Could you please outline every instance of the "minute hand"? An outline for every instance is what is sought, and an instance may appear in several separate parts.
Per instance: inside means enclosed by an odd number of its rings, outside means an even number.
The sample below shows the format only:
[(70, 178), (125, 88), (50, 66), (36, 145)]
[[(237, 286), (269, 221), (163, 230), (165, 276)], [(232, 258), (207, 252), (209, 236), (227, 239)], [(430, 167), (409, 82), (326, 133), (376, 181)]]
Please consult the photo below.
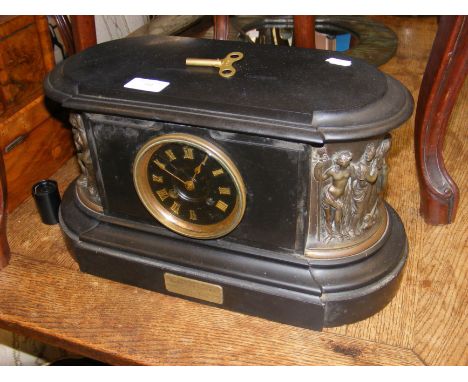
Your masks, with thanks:
[(166, 172), (173, 177), (185, 185), (186, 185), (187, 182), (183, 180), (165, 168), (165, 165), (161, 163), (157, 162), (155, 162), (158, 166), (161, 169)]

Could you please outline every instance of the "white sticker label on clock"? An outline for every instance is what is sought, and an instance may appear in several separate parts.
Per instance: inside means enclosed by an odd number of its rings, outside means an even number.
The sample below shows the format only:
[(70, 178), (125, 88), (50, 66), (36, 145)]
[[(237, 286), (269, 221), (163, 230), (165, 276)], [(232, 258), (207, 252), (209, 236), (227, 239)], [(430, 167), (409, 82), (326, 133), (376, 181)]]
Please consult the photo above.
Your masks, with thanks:
[(325, 60), (327, 62), (334, 65), (345, 66), (351, 66), (352, 64), (353, 63), (349, 60), (345, 60), (336, 58), (329, 58)]
[(170, 84), (169, 82), (151, 79), (135, 78), (130, 81), (124, 85), (125, 88), (129, 88), (139, 90), (153, 92), (160, 92), (166, 88)]

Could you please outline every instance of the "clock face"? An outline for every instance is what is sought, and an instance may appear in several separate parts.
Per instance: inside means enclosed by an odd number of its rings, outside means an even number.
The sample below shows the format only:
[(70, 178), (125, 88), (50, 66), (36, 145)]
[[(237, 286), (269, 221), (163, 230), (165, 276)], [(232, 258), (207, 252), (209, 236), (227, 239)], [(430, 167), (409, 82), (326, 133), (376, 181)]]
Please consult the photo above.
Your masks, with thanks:
[(245, 209), (245, 187), (240, 173), (229, 157), (219, 148), (206, 140), (187, 134), (168, 134), (153, 139), (146, 143), (137, 154), (134, 165), (134, 181), (137, 193), (148, 211), (160, 222), (167, 227), (181, 234), (195, 238), (214, 238), (222, 236), (233, 230), (241, 220)]

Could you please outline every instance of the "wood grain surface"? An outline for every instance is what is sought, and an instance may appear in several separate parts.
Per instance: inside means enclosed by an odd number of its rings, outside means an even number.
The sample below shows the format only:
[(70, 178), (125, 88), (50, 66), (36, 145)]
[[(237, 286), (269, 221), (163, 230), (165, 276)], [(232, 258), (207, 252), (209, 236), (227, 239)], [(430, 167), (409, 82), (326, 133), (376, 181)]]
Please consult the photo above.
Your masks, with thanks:
[(2, 152), (0, 150), (0, 270), (9, 264), (10, 256), (10, 250), (7, 238), (7, 231), (6, 233), (7, 225), (7, 198), (6, 177), (3, 156)]
[(0, 101), (3, 107), (0, 113), (0, 118), (7, 118), (25, 106), (32, 100), (42, 93), (42, 83), (46, 73), (54, 66), (54, 59), (52, 45), (49, 35), (47, 20), (45, 16), (17, 16), (0, 20)]
[[(25, 256), (12, 256), (12, 263), (0, 273), (0, 283), (2, 290), (0, 319), (8, 329), (17, 330), (48, 342), (110, 363), (127, 364), (213, 365), (218, 364), (240, 365), (245, 364), (269, 365), (318, 364), (362, 365), (367, 364), (379, 365), (388, 364), (419, 365), (421, 361), (412, 351), (364, 340), (291, 327), (147, 291), (87, 275)], [(14, 280), (24, 280), (20, 285)], [(51, 332), (54, 338), (51, 342)]]
[[(0, 326), (13, 330), (97, 359), (115, 364), (194, 365), (382, 365), (467, 365), (468, 269), (468, 207), (466, 190), (468, 186), (466, 131), (468, 87), (465, 82), (449, 122), (444, 153), (447, 168), (462, 191), (457, 217), (454, 223), (446, 226), (429, 226), (419, 214), (419, 195), (414, 156), (413, 135), (414, 117), (395, 132), (389, 158), (390, 172), (386, 199), (399, 214), (404, 222), (410, 246), (409, 257), (402, 284), (394, 300), (378, 314), (355, 324), (315, 332), (207, 306), (117, 283), (81, 273), (67, 251), (58, 226), (41, 225), (32, 200), (28, 199), (9, 216), (8, 235), (13, 254), (10, 265), (0, 272)], [(404, 83), (416, 99), (423, 72), (436, 30), (436, 19), (432, 17), (378, 17), (398, 34), (400, 43), (396, 56), (381, 68)], [(76, 162), (72, 159), (54, 175), (62, 192), (78, 172)]]

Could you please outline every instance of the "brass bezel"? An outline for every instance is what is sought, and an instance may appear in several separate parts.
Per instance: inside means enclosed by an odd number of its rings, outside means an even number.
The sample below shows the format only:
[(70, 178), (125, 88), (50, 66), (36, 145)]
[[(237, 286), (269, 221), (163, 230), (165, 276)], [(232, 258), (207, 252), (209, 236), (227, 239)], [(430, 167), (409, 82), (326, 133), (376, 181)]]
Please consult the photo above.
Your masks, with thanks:
[[(183, 133), (174, 133), (164, 135), (151, 139), (140, 149), (135, 158), (133, 169), (133, 176), (135, 188), (140, 199), (150, 214), (166, 227), (182, 235), (193, 238), (204, 239), (214, 239), (225, 235), (233, 230), (240, 222), (243, 216), (246, 205), (246, 189), (243, 180), (239, 171), (230, 158), (218, 147), (212, 143), (199, 137)], [(220, 222), (209, 225), (203, 225), (191, 223), (177, 217), (170, 213), (158, 200), (152, 192), (147, 175), (147, 168), (150, 159), (154, 152), (162, 146), (169, 143), (179, 143), (191, 145), (203, 151), (216, 160), (227, 172), (233, 181), (237, 192), (236, 203), (230, 215)]]

